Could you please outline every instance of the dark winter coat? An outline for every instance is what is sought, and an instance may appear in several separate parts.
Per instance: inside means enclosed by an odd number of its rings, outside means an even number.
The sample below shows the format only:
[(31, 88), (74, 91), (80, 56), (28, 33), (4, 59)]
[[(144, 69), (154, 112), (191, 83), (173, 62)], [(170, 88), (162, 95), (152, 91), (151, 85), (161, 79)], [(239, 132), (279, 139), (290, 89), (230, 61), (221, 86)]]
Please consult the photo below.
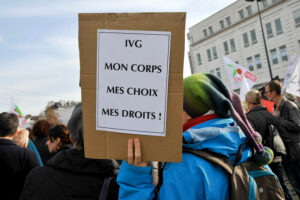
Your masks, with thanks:
[(278, 111), (279, 116), (275, 118), (274, 119), (274, 123), (278, 129), (280, 135), (284, 142), (287, 149), (287, 154), (289, 161), (291, 161), (300, 160), (300, 113), (298, 108), (296, 104), (288, 100), (284, 97), (283, 97), (280, 105)]
[[(65, 150), (58, 153), (48, 161), (45, 167), (38, 168), (32, 171), (28, 176), (25, 183), (23, 192), (20, 199), (23, 200), (77, 200), (93, 199), (98, 200), (104, 179), (108, 177), (114, 176), (114, 170), (115, 168), (111, 160), (105, 160), (85, 159), (83, 151), (79, 151), (74, 149), (68, 149), (70, 150)], [(118, 195), (118, 185), (116, 184), (114, 179), (109, 188), (107, 199), (117, 199)]]
[(36, 137), (34, 141), (33, 141), (39, 153), (41, 158), (44, 165), (46, 164), (47, 160), (49, 160), (54, 154), (49, 152), (48, 148), (47, 144), (46, 146), (47, 137)]
[(33, 168), (40, 166), (37, 158), (35, 153), (28, 149), (17, 146), (13, 141), (6, 139), (0, 139), (0, 199), (5, 200), (15, 200), (19, 199), (20, 194), (21, 194), (26, 177)]
[(251, 124), (255, 131), (256, 131), (261, 134), (263, 141), (265, 140), (269, 133), (268, 126), (268, 121), (270, 121), (273, 117), (271, 113), (263, 106), (257, 106), (249, 111), (246, 115), (248, 120)]

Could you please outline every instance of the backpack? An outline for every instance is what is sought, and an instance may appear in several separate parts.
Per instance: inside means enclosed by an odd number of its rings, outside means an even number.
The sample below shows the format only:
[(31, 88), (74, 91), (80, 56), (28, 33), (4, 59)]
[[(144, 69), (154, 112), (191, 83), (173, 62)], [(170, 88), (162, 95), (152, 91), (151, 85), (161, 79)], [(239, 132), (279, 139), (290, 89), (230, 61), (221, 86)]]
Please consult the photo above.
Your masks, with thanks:
[(268, 134), (263, 141), (264, 146), (266, 146), (270, 147), (273, 151), (275, 156), (282, 156), (286, 155), (286, 149), (283, 141), (276, 127), (270, 123), (268, 121)]
[[(250, 200), (254, 199), (259, 200), (285, 200), (284, 194), (279, 181), (277, 177), (268, 167), (264, 166), (258, 166), (255, 162), (249, 161), (242, 163), (238, 165), (233, 165), (229, 159), (223, 155), (203, 149), (204, 150), (193, 150), (184, 148), (182, 152), (191, 153), (221, 167), (230, 174), (230, 192), (229, 192), (231, 200)], [(241, 145), (239, 149), (239, 152), (234, 163), (238, 163), (242, 157)]]

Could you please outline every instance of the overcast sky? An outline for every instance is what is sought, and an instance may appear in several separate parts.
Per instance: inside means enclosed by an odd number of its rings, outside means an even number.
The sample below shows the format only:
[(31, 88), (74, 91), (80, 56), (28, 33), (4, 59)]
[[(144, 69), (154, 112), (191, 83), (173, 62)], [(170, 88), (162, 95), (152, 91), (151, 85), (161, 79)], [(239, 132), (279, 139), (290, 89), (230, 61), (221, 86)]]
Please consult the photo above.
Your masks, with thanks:
[[(1, 9), (0, 14), (0, 112), (9, 111), (12, 96), (24, 115), (29, 114), (37, 115), (45, 109), (48, 101), (69, 100), (81, 101), (81, 94), (79, 84), (79, 69), (78, 30), (78, 13), (87, 13), (92, 12), (96, 13), (119, 12), (187, 12), (186, 25), (186, 31), (192, 26), (211, 15), (234, 2), (235, 0), (150, 0), (54, 0), (49, 1), (37, 0), (28, 0), (24, 1), (16, 0), (0, 0)], [(190, 66), (186, 55), (188, 50), (186, 41), (184, 69), (184, 76), (190, 75)]]

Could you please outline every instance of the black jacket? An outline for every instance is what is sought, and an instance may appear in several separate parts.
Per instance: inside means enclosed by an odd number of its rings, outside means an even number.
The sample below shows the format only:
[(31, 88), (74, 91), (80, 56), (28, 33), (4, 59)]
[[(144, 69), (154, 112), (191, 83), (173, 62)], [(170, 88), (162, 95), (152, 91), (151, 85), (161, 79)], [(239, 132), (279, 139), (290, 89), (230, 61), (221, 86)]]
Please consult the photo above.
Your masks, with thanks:
[(49, 160), (53, 155), (54, 157), (54, 154), (49, 152), (48, 147), (46, 144), (47, 138), (48, 137), (36, 137), (34, 141), (33, 139), (33, 142), (35, 145), (39, 153), (43, 163), (45, 165), (48, 159)]
[(287, 155), (289, 160), (291, 161), (300, 160), (300, 113), (298, 108), (296, 104), (288, 100), (284, 97), (283, 97), (280, 105), (278, 110), (279, 116), (275, 118), (274, 117), (274, 122), (273, 122), (277, 128), (280, 134), (280, 135), (284, 142), (287, 149)]
[(33, 168), (40, 166), (37, 158), (35, 153), (28, 149), (17, 146), (13, 141), (6, 139), (0, 139), (0, 199), (7, 200), (15, 200), (19, 199), (20, 194), (21, 194), (26, 177)]
[(257, 131), (262, 137), (263, 141), (264, 141), (269, 133), (268, 126), (268, 121), (271, 121), (273, 117), (271, 113), (263, 106), (257, 106), (249, 111), (246, 115), (248, 120), (251, 124), (255, 131)]
[[(114, 174), (115, 168), (111, 160), (105, 160), (85, 159), (83, 151), (79, 151), (74, 149), (68, 149), (70, 150), (65, 150), (58, 153), (48, 161), (45, 167), (38, 168), (32, 171), (28, 176), (25, 183), (23, 192), (20, 199), (23, 200), (78, 200), (93, 199), (98, 200), (104, 179), (108, 177), (116, 176)], [(109, 188), (107, 199), (118, 199), (118, 185), (116, 184), (114, 179)]]

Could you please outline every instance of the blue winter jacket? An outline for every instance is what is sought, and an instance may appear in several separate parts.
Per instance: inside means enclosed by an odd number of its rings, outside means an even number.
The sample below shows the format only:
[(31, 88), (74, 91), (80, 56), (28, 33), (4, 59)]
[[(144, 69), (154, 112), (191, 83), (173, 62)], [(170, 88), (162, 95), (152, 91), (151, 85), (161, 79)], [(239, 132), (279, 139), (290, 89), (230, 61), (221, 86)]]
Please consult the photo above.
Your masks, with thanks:
[[(195, 200), (205, 199), (208, 200), (218, 200), (229, 199), (229, 175), (224, 170), (197, 156), (189, 153), (182, 153), (182, 162), (178, 163), (166, 163), (163, 172), (163, 182), (158, 195), (158, 199), (163, 200), (167, 199), (174, 200), (178, 199)], [(240, 129), (235, 123), (232, 118), (216, 118), (194, 126), (183, 133), (184, 142), (183, 147), (191, 149), (206, 149), (227, 156), (233, 162), (236, 156), (239, 147), (247, 139)], [(136, 167), (123, 161), (122, 165), (118, 174), (117, 182), (120, 186), (119, 193), (119, 200), (142, 200), (146, 199), (151, 200), (156, 196), (154, 191), (155, 187), (152, 183), (152, 166), (146, 167)], [(243, 144), (243, 155), (240, 162), (246, 161), (251, 155), (251, 149), (247, 146)]]

